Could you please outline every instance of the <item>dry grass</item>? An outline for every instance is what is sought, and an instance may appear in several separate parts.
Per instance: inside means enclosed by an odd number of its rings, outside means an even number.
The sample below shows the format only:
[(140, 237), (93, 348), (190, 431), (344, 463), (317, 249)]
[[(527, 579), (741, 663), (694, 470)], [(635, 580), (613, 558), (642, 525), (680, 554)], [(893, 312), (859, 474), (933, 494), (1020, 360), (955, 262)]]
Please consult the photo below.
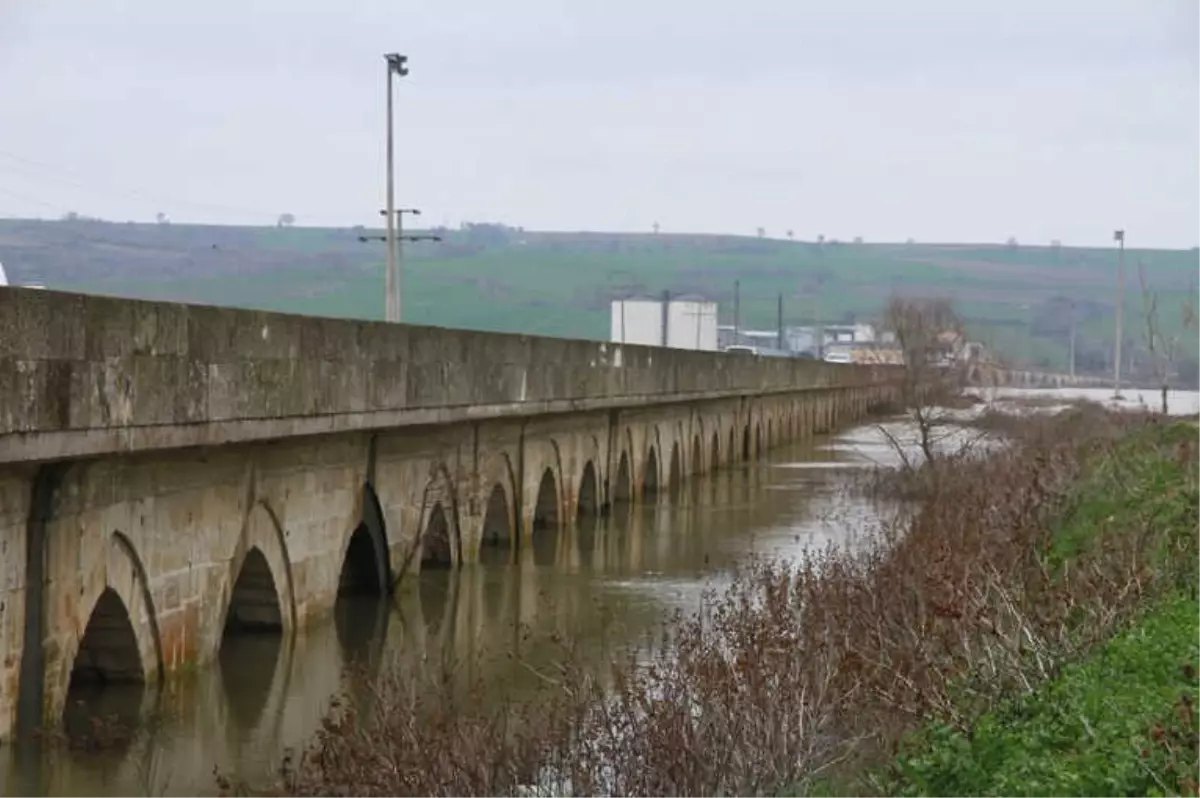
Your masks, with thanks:
[[(962, 730), (1002, 697), (1029, 692), (1120, 626), (1176, 575), (1167, 567), (1151, 567), (1151, 554), (1169, 544), (1150, 520), (1073, 552), (1068, 560), (1055, 556), (1056, 532), (1088, 467), (1120, 468), (1113, 441), (1148, 420), (1085, 410), (1050, 419), (1030, 418), (1007, 448), (959, 461), (926, 486), (912, 512), (879, 534), (878, 545), (820, 552), (798, 565), (758, 559), (742, 568), (726, 592), (709, 595), (701, 613), (667, 619), (665, 642), (651, 653), (624, 657), (602, 674), (589, 670), (564, 641), (561, 667), (543, 675), (537, 694), (484, 701), (478, 685), (463, 691), (446, 679), (419, 681), (394, 671), (378, 684), (368, 712), (345, 700), (334, 709), (309, 747), (284, 763), (273, 791), (298, 795), (457, 795), (529, 793), (534, 785), (551, 794), (694, 795), (773, 793), (785, 785), (803, 793), (817, 780), (840, 780), (891, 754), (905, 735), (935, 719)], [(1181, 444), (1177, 455), (1195, 475), (1196, 448)], [(1168, 559), (1193, 568), (1195, 556)], [(225, 792), (239, 786), (222, 779)]]

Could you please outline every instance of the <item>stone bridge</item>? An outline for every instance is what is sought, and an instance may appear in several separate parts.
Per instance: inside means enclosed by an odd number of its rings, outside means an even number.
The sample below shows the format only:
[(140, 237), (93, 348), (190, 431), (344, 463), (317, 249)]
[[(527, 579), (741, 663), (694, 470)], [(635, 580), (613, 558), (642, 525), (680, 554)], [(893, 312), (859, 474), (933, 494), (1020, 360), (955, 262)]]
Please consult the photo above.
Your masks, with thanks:
[(332, 611), (340, 592), (404, 589), (419, 570), (454, 570), (535, 550), (547, 558), (563, 557), (576, 520), (627, 512), (634, 503), (672, 500), (691, 476), (756, 456), (769, 447), (829, 430), (895, 398), (894, 369), (339, 320), (0, 287), (0, 739), (59, 719), (70, 689), (124, 682), (160, 683), (174, 671), (213, 661), (226, 635), (265, 631), (289, 638)]
[(999, 387), (1030, 389), (1097, 388), (1112, 387), (1112, 378), (1089, 375), (1079, 375), (1014, 368), (999, 365), (972, 363), (967, 367), (967, 383), (973, 386), (990, 388)]

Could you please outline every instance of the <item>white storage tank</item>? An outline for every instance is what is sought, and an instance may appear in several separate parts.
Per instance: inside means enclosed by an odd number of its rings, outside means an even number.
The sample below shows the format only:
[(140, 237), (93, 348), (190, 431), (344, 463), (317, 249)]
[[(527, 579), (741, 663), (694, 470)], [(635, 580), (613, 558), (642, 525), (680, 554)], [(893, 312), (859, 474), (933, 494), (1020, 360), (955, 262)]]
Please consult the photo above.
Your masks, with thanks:
[(662, 346), (662, 304), (659, 300), (640, 298), (614, 300), (611, 304), (611, 341), (621, 343), (655, 346)]
[(671, 300), (669, 308), (668, 337), (668, 346), (675, 348), (709, 351), (718, 351), (717, 321), (718, 311), (717, 303), (697, 296), (682, 296)]

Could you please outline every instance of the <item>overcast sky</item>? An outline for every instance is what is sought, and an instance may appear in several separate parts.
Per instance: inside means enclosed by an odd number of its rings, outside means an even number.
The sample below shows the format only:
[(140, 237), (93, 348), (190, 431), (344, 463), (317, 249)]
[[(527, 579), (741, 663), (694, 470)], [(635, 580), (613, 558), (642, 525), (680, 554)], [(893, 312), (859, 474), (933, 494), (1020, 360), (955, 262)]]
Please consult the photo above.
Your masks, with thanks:
[(151, 220), (160, 209), (176, 220), (271, 224), (280, 212), (294, 212), (299, 224), (373, 224), (383, 200), (384, 51), (408, 53), (412, 72), (397, 88), (398, 203), (422, 208), (431, 224), (490, 219), (537, 229), (647, 230), (751, 233), (761, 224), (772, 235), (935, 241), (1109, 242), (1113, 227), (1127, 227), (1130, 244), (1190, 247), (1200, 242), (1200, 139), (1197, 0), (944, 0), (737, 0), (405, 0), (0, 0), (0, 216), (57, 216), (69, 210), (116, 220)]

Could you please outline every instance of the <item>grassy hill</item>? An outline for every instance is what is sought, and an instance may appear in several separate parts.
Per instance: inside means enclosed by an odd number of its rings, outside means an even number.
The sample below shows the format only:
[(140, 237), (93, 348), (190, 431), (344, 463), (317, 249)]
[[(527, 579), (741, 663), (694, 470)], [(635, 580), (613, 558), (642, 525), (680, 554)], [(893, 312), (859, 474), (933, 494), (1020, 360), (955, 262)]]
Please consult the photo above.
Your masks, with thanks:
[[(778, 293), (784, 294), (785, 322), (871, 320), (891, 293), (950, 297), (968, 320), (972, 333), (1017, 362), (1065, 369), (1071, 302), (1078, 317), (1078, 360), (1081, 370), (1105, 370), (1111, 357), (1116, 267), (1115, 250), (997, 245), (816, 243), (726, 236), (534, 232), (480, 224), (465, 230), (442, 230), (443, 243), (407, 245), (404, 262), (405, 317), (408, 321), (478, 329), (590, 338), (607, 337), (609, 300), (633, 294), (696, 293), (720, 300), (723, 321), (731, 321), (734, 281), (740, 281), (742, 325), (774, 328)], [(12, 280), (82, 291), (220, 304), (354, 318), (382, 318), (384, 244), (357, 240), (362, 229), (235, 227), (71, 221), (0, 220), (0, 257)], [(1126, 304), (1128, 339), (1136, 361), (1144, 337), (1137, 266), (1141, 262), (1150, 286), (1161, 295), (1163, 322), (1178, 330), (1181, 299), (1196, 295), (1197, 251), (1128, 250)], [(1194, 328), (1185, 347), (1194, 362), (1197, 348)]]

